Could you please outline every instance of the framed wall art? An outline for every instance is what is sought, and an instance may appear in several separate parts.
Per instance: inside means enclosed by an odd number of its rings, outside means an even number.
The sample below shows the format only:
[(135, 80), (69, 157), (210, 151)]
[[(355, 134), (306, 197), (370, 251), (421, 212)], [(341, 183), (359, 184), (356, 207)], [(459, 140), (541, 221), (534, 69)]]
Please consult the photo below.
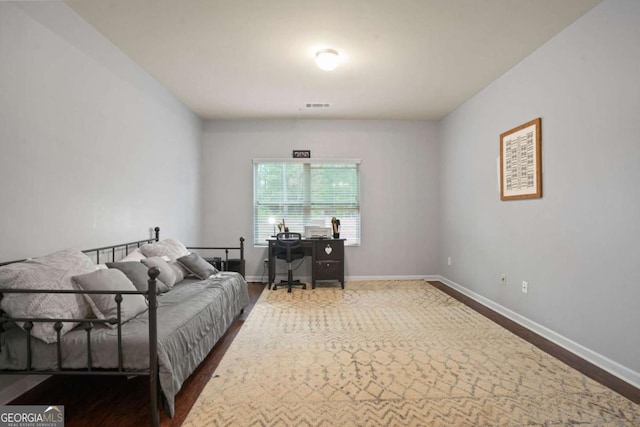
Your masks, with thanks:
[(535, 198), (542, 198), (542, 190), (541, 118), (538, 118), (505, 132), (500, 135), (500, 190), (501, 200), (511, 200)]

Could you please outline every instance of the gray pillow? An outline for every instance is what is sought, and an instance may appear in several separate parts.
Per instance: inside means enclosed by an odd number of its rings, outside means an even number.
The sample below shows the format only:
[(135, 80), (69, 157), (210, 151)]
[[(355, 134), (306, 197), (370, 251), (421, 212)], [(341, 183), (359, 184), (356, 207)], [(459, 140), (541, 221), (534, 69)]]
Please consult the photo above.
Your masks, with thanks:
[(150, 244), (146, 244), (140, 247), (140, 251), (147, 257), (163, 257), (174, 270), (176, 277), (175, 283), (179, 282), (189, 275), (189, 272), (181, 265), (175, 262), (178, 258), (189, 254), (189, 252), (181, 242), (173, 238), (168, 238), (161, 241)]
[[(137, 290), (145, 292), (148, 290), (148, 282), (149, 278), (148, 273), (148, 268), (140, 262), (111, 262), (106, 263), (108, 268), (114, 268), (124, 273), (133, 284)], [(156, 279), (156, 293), (159, 294), (169, 290), (168, 286), (158, 279)]]
[(191, 273), (187, 270), (179, 263), (176, 261), (178, 260), (168, 261), (169, 266), (173, 269), (176, 276), (176, 283), (178, 283), (185, 279), (185, 277), (189, 276)]
[(158, 277), (169, 289), (173, 287), (177, 281), (176, 274), (173, 268), (162, 258), (157, 256), (146, 258), (140, 261), (148, 268), (156, 267), (161, 271)]
[[(109, 269), (105, 270), (98, 270), (91, 273), (75, 276), (71, 279), (83, 290), (92, 291), (108, 290), (117, 291), (135, 291), (137, 290), (133, 284), (124, 273), (116, 269)], [(117, 305), (115, 300), (116, 294), (84, 294), (85, 298), (91, 307), (92, 311), (98, 319), (104, 319), (117, 318)], [(147, 310), (146, 298), (142, 295), (123, 295), (121, 305), (121, 321), (124, 323)], [(118, 325), (106, 324), (113, 329)]]
[(199, 278), (199, 279), (203, 280), (214, 274), (218, 273), (218, 270), (205, 260), (199, 255), (195, 253), (191, 253), (191, 254), (178, 258), (177, 261), (192, 274)]

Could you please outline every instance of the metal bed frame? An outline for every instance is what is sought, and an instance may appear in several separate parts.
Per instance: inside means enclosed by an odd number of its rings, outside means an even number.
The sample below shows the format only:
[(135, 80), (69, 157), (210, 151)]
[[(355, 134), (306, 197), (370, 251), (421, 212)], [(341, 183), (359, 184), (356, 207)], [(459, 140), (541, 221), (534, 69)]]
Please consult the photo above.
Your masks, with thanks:
[[(95, 318), (76, 319), (56, 318), (11, 318), (0, 308), (0, 338), (6, 325), (15, 322), (24, 322), (23, 328), (29, 336), (26, 341), (27, 363), (27, 370), (0, 370), (0, 375), (63, 375), (80, 376), (84, 375), (105, 376), (148, 376), (151, 412), (151, 425), (155, 427), (159, 426), (159, 385), (157, 353), (158, 348), (157, 335), (157, 309), (156, 280), (160, 272), (155, 266), (149, 269), (148, 291), (98, 291), (62, 290), (0, 289), (0, 302), (4, 293), (47, 293), (70, 294), (105, 294), (114, 295), (117, 307), (117, 317), (103, 320)], [(149, 369), (124, 370), (123, 361), (121, 308), (122, 296), (127, 294), (144, 295), (148, 302), (149, 312)], [(92, 368), (91, 343), (91, 334), (94, 324), (107, 323), (117, 326), (118, 367), (111, 369), (96, 369)], [(56, 344), (57, 364), (57, 370), (33, 370), (32, 365), (32, 337), (31, 332), (34, 323), (40, 322), (53, 323), (57, 336)], [(83, 328), (87, 334), (87, 367), (83, 369), (66, 369), (62, 367), (62, 358), (61, 331), (64, 322), (80, 323), (77, 327)], [(124, 251), (126, 257), (129, 252), (130, 248), (138, 248), (144, 244), (160, 241), (160, 227), (154, 227), (154, 237), (147, 239), (81, 251), (86, 254), (95, 254), (96, 264), (100, 263), (100, 254), (110, 253), (110, 260), (115, 263), (116, 253)], [(225, 262), (222, 266), (229, 265), (229, 250), (240, 250), (241, 272), (244, 277), (244, 238), (240, 237), (240, 247), (188, 247), (188, 249), (203, 250), (225, 250)], [(25, 259), (6, 262), (1, 262), (0, 266), (26, 261)]]

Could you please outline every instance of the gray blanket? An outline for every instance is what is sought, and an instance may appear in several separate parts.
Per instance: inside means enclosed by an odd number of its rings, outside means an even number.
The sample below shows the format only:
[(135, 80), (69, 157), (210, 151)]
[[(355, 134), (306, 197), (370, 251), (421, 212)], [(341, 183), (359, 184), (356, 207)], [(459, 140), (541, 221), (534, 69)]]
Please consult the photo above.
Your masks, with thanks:
[[(224, 272), (203, 281), (187, 279), (176, 285), (171, 291), (158, 296), (158, 356), (160, 385), (167, 402), (170, 415), (174, 415), (174, 398), (187, 378), (204, 359), (238, 314), (249, 302), (247, 284), (240, 274)], [(122, 325), (123, 353), (123, 367), (128, 370), (148, 368), (148, 311)], [(91, 334), (92, 364), (93, 368), (117, 368), (117, 331), (97, 324)], [(3, 333), (0, 348), (0, 370), (26, 370), (26, 333), (17, 327)], [(86, 332), (77, 327), (62, 337), (62, 367), (66, 369), (80, 369), (87, 367)], [(56, 344), (47, 344), (38, 339), (33, 339), (33, 356), (32, 367), (36, 370), (57, 370)]]

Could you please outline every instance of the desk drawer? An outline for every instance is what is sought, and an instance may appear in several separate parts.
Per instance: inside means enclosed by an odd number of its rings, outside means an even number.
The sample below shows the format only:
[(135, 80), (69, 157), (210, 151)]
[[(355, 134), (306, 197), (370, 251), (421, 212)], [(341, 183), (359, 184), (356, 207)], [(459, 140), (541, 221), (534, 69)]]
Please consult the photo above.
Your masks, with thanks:
[(316, 260), (339, 260), (343, 259), (344, 246), (342, 241), (325, 241), (321, 242), (316, 242)]
[(337, 260), (326, 260), (322, 261), (316, 261), (316, 279), (319, 280), (340, 279), (342, 271), (342, 265), (341, 261)]

